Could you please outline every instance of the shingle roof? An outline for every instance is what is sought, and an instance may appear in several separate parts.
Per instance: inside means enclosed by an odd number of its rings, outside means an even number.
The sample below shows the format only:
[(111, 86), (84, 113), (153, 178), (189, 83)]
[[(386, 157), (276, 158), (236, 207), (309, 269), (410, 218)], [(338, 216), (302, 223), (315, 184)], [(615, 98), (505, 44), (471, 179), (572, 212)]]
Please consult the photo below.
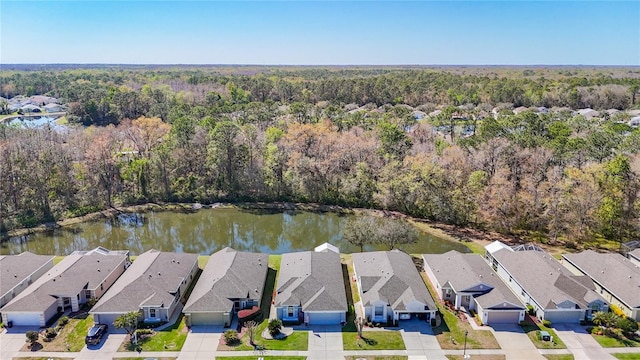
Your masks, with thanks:
[(18, 255), (14, 255), (0, 256), (0, 296), (5, 294), (34, 272), (42, 267), (49, 262), (53, 260), (54, 256), (42, 255), (38, 255), (28, 252), (24, 252)]
[(632, 257), (640, 261), (640, 248), (637, 248), (629, 253), (630, 257)]
[(91, 310), (91, 313), (123, 313), (137, 310), (144, 306), (159, 306), (163, 305), (167, 307), (174, 301), (176, 292), (184, 281), (191, 281), (188, 277), (191, 271), (197, 263), (198, 254), (163, 252), (156, 250), (149, 250), (136, 258), (131, 265)]
[(630, 260), (619, 254), (607, 253), (609, 254), (600, 254), (590, 250), (575, 254), (564, 254), (563, 258), (567, 261), (575, 266), (592, 279), (608, 290), (627, 305), (629, 308), (640, 307), (640, 267), (632, 263)]
[(504, 303), (508, 303), (510, 307), (524, 308), (518, 299), (484, 260), (480, 255), (474, 254), (464, 254), (452, 250), (444, 254), (427, 254), (423, 255), (426, 267), (430, 268), (436, 278), (441, 285), (449, 283), (456, 292), (473, 292), (476, 300), (483, 308), (488, 309), (492, 307), (505, 307)]
[(195, 286), (182, 312), (188, 313), (193, 312), (218, 312), (231, 311), (233, 307), (233, 299), (243, 299), (247, 298), (260, 300), (263, 292), (268, 269), (268, 254), (244, 252), (239, 252), (231, 248), (227, 247), (211, 255), (206, 267)]
[(347, 311), (347, 303), (341, 263), (339, 254), (330, 250), (320, 252), (310, 251), (283, 254), (278, 279), (278, 287), (275, 302), (275, 306), (301, 306), (303, 311)]
[(385, 251), (358, 253), (352, 254), (355, 271), (360, 280), (361, 288), (361, 298), (364, 305), (369, 306), (378, 300), (382, 300), (391, 306), (393, 310), (404, 310), (407, 303), (418, 301), (427, 305), (430, 310), (436, 309), (435, 302), (428, 291), (410, 256), (398, 250), (392, 251)]
[(598, 299), (604, 301), (594, 290), (594, 285), (587, 277), (574, 275), (548, 253), (539, 251), (520, 251), (514, 252), (503, 248), (492, 255), (538, 304), (546, 309), (556, 309), (557, 305), (568, 300), (576, 304), (583, 309), (587, 308), (589, 303)]
[(56, 296), (74, 296), (78, 294), (84, 289), (96, 289), (128, 256), (128, 252), (120, 251), (110, 251), (103, 248), (97, 248), (87, 252), (75, 252), (67, 256), (59, 263), (51, 269), (15, 298), (2, 308), (2, 311), (44, 311), (57, 301)]

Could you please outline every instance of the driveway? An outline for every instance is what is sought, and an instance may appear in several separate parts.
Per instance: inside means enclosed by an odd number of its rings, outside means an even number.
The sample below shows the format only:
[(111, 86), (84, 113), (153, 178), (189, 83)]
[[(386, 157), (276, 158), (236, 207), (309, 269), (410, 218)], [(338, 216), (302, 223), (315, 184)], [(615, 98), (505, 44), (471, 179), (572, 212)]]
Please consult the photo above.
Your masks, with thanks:
[(27, 330), (23, 332), (17, 331), (14, 329), (10, 329), (10, 332), (4, 331), (0, 333), (0, 359), (12, 359), (19, 351), (25, 343), (26, 338), (25, 334)]
[(447, 359), (436, 338), (430, 325), (424, 321), (416, 319), (400, 321), (400, 332), (404, 341), (407, 353), (410, 359), (430, 359), (445, 360)]
[(309, 360), (321, 360), (344, 359), (342, 334), (340, 326), (319, 326), (310, 326), (304, 329), (309, 330), (309, 354), (307, 358)]
[(93, 346), (87, 346), (85, 345), (76, 358), (78, 360), (101, 359), (108, 360), (112, 359), (127, 336), (126, 334), (113, 333), (109, 332), (103, 339), (100, 344)]
[(526, 334), (521, 330), (520, 326), (513, 324), (499, 324), (497, 325), (493, 325), (494, 335), (505, 355), (507, 360), (521, 360), (538, 359), (545, 360), (538, 350)]
[(192, 326), (188, 334), (182, 349), (177, 360), (206, 359), (213, 359), (221, 337), (225, 329), (220, 326)]
[(578, 325), (566, 324), (557, 324), (554, 327), (558, 336), (560, 337), (574, 356), (574, 360), (607, 359), (615, 359), (614, 357), (607, 353), (593, 337), (582, 327)]

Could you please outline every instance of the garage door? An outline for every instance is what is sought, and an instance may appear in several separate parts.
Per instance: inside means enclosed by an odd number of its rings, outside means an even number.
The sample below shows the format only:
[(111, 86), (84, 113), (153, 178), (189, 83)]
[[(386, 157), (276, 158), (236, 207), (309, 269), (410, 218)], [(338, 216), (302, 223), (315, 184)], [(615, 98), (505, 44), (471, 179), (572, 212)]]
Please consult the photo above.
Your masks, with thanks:
[(519, 323), (519, 317), (520, 311), (503, 311), (487, 311), (487, 324), (491, 325), (492, 324), (508, 323), (515, 324)]
[(224, 325), (224, 319), (222, 313), (210, 313), (191, 313), (191, 325), (199, 326), (206, 325)]
[(581, 311), (577, 311), (549, 311), (545, 312), (545, 319), (550, 321), (553, 323), (579, 323), (580, 319), (584, 318), (584, 313)]
[(309, 318), (309, 324), (314, 325), (325, 325), (340, 324), (342, 319), (341, 313), (306, 313)]
[(35, 326), (37, 327), (41, 326), (41, 314), (35, 313), (7, 313), (7, 320), (12, 322), (14, 326)]
[(104, 324), (109, 326), (109, 328), (113, 328), (113, 324), (115, 320), (120, 314), (94, 314), (94, 322), (100, 324)]

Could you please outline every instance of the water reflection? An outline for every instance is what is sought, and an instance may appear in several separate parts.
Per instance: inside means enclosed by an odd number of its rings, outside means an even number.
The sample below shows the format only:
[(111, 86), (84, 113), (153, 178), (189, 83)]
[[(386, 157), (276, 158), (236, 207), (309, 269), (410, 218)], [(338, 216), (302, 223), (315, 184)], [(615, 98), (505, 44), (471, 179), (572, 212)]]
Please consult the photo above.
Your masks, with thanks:
[[(342, 215), (334, 213), (319, 213), (296, 211), (263, 211), (232, 209), (202, 209), (195, 212), (184, 213), (178, 212), (151, 212), (143, 214), (123, 214), (115, 218), (96, 222), (84, 223), (50, 232), (12, 238), (0, 245), (0, 254), (14, 254), (26, 251), (42, 254), (66, 255), (76, 250), (85, 250), (100, 246), (112, 249), (129, 249), (134, 256), (150, 249), (204, 254), (208, 255), (228, 245), (240, 251), (251, 251), (267, 253), (280, 253), (309, 250), (325, 242), (329, 242), (338, 246), (342, 252), (354, 252), (359, 250), (342, 239), (342, 232), (345, 222), (353, 215)], [(411, 253), (443, 253), (452, 249), (464, 252), (470, 251), (464, 245), (448, 241), (422, 233), (417, 243), (400, 248)], [(367, 246), (365, 250), (385, 250), (384, 246)]]

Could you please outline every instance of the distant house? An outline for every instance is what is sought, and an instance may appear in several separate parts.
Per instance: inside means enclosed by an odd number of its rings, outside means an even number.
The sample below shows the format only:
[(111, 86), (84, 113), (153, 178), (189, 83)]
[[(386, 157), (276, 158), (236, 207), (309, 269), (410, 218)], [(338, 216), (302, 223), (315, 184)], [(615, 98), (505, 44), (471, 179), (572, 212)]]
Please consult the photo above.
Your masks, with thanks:
[(55, 104), (59, 103), (58, 99), (49, 96), (43, 95), (34, 95), (25, 100), (25, 102), (28, 103), (38, 106), (44, 106), (50, 104)]
[(582, 115), (585, 119), (589, 120), (595, 117), (601, 116), (599, 112), (589, 108), (584, 108), (586, 109), (580, 109), (576, 111), (577, 114)]
[(30, 285), (36, 280), (53, 267), (53, 256), (38, 255), (28, 252), (24, 252), (18, 255), (14, 255), (0, 256), (0, 308), (6, 304)]
[(81, 305), (92, 299), (99, 299), (125, 270), (129, 263), (128, 251), (112, 251), (99, 247), (90, 251), (77, 251), (67, 256), (8, 303), (1, 309), (3, 321), (6, 325), (10, 320), (16, 326), (35, 326), (44, 327), (59, 312), (70, 310), (74, 312), (79, 311)]
[(240, 252), (228, 247), (211, 255), (206, 267), (202, 273), (191, 294), (183, 310), (189, 325), (220, 325), (229, 326), (238, 311), (260, 305), (268, 271), (268, 254)]
[(639, 128), (637, 127), (640, 126), (640, 116), (635, 116), (630, 119), (627, 124), (631, 127), (635, 128)]
[(346, 313), (348, 309), (345, 287), (339, 251), (334, 245), (324, 244), (312, 251), (289, 253), (283, 254), (279, 271), (277, 291), (274, 305), (279, 319), (289, 322), (304, 322), (311, 325), (322, 324), (340, 324), (346, 322)]
[(111, 325), (117, 317), (128, 312), (139, 311), (141, 321), (151, 323), (169, 320), (178, 307), (180, 300), (196, 275), (198, 270), (197, 254), (162, 252), (155, 250), (149, 250), (136, 258), (128, 269), (106, 294), (89, 312), (93, 314), (95, 323)]
[(50, 103), (42, 107), (44, 110), (50, 113), (59, 112), (60, 112), (64, 111), (64, 108), (62, 106), (62, 105), (54, 103)]
[(638, 248), (628, 253), (628, 256), (630, 260), (638, 266), (640, 266), (640, 248)]
[(30, 104), (28, 104), (23, 106), (22, 105), (21, 110), (24, 112), (38, 113), (42, 111), (41, 110), (38, 106)]
[(640, 266), (634, 263), (620, 254), (614, 253), (601, 254), (590, 250), (575, 254), (566, 254), (562, 255), (562, 263), (575, 274), (588, 276), (595, 284), (596, 291), (606, 299), (609, 303), (617, 306), (628, 316), (640, 322)]
[(529, 111), (529, 108), (522, 106), (521, 106), (514, 109), (513, 108), (513, 113), (515, 114), (519, 114), (526, 111)]
[(352, 254), (355, 275), (364, 313), (367, 319), (373, 322), (395, 322), (417, 316), (429, 319), (435, 315), (436, 309), (435, 301), (431, 296), (411, 257), (407, 254), (398, 250), (385, 251), (358, 253)]
[(578, 276), (573, 274), (549, 254), (534, 247), (521, 247), (517, 251), (499, 242), (495, 242), (485, 247), (485, 259), (505, 283), (518, 297), (522, 303), (532, 306), (538, 318), (561, 323), (576, 323), (584, 319), (589, 319), (594, 312), (607, 310), (609, 304), (596, 291), (592, 280), (585, 276)]
[(524, 319), (526, 309), (518, 299), (484, 260), (479, 254), (462, 254), (453, 250), (443, 254), (429, 254), (423, 255), (425, 273), (434, 287), (436, 294), (444, 301), (449, 301), (457, 311), (462, 307), (468, 310), (475, 310), (484, 324), (509, 323), (518, 323)]

